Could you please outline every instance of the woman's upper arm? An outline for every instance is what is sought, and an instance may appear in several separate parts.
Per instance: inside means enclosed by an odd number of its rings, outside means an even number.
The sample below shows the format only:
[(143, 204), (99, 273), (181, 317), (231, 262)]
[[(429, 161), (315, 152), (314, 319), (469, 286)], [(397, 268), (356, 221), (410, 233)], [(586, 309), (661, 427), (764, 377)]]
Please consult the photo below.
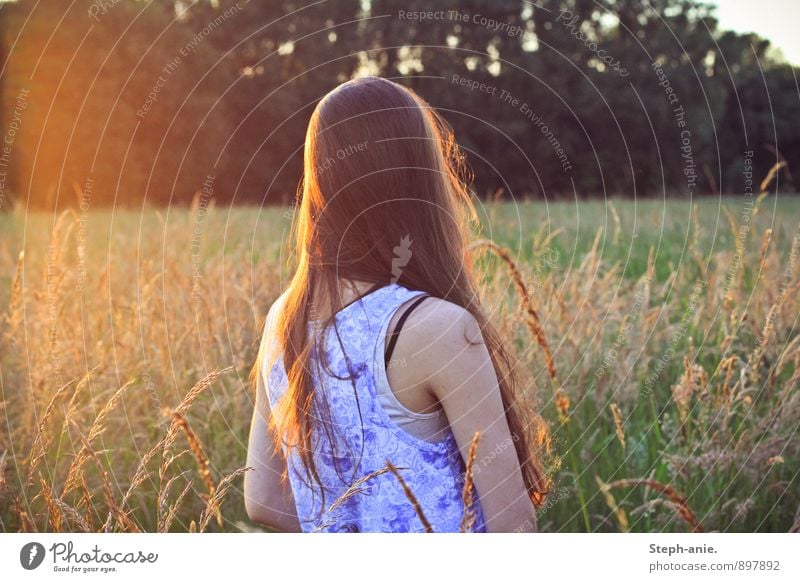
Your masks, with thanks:
[(425, 386), (441, 403), (465, 462), (475, 433), (479, 433), (477, 452), (472, 468), (472, 473), (489, 531), (530, 531), (536, 528), (535, 510), (525, 486), (515, 447), (515, 439), (510, 433), (494, 367), (476, 320), (466, 310), (446, 301), (434, 300), (424, 309), (419, 309), (409, 316), (407, 337), (398, 341), (398, 350), (402, 341), (416, 378), (411, 380), (416, 386)]
[(280, 479), (286, 468), (286, 463), (282, 454), (276, 452), (273, 439), (269, 429), (269, 423), (271, 411), (263, 376), (263, 369), (259, 369), (257, 375), (256, 400), (252, 419), (247, 452), (247, 466), (253, 469), (245, 473), (244, 484), (245, 505), (248, 515), (252, 520), (282, 531), (300, 531), (294, 500), (290, 487)]

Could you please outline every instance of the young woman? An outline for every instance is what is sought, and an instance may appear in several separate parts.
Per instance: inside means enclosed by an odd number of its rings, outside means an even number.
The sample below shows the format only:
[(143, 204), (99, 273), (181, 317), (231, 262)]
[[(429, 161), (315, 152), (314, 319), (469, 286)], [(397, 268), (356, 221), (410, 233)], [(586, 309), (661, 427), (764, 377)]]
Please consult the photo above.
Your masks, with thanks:
[[(282, 531), (536, 531), (535, 503), (542, 501), (545, 487), (531, 435), (532, 420), (519, 413), (513, 363), (481, 307), (466, 245), (474, 210), (462, 176), (462, 157), (445, 122), (417, 94), (389, 80), (371, 77), (346, 82), (321, 99), (309, 123), (304, 150), (304, 177), (296, 222), (297, 268), (288, 288), (269, 310), (256, 367), (256, 403), (249, 440), (245, 497), (250, 519)], [(472, 467), (472, 497), (463, 495), (469, 452), (476, 431), (479, 435)], [(410, 502), (404, 484), (417, 500), (417, 508)], [(386, 467), (394, 464), (404, 483)]]

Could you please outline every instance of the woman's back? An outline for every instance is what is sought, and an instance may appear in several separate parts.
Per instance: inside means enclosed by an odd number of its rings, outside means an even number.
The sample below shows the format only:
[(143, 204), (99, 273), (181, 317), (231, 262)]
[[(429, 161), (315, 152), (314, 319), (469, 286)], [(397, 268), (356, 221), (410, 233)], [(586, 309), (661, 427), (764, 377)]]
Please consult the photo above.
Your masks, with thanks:
[[(324, 502), (317, 480), (307, 475), (295, 450), (288, 450), (288, 474), (301, 526), (304, 531), (367, 531), (390, 532), (425, 531), (425, 527), (396, 477), (388, 471), (358, 483), (358, 492), (342, 498), (354, 484), (384, 469), (389, 461), (397, 468), (419, 504), (433, 531), (440, 532), (459, 531), (465, 511), (462, 495), (465, 467), (458, 445), (449, 426), (442, 431), (443, 438), (435, 442), (418, 438), (397, 424), (383, 403), (379, 387), (388, 384), (383, 359), (385, 339), (390, 322), (399, 308), (424, 293), (393, 283), (374, 290), (340, 310), (312, 348), (312, 372), (316, 391), (324, 391), (324, 402), (314, 399), (319, 425), (312, 439), (316, 471), (324, 489)], [(288, 384), (282, 358), (277, 356), (270, 370), (263, 370), (270, 405), (275, 415), (279, 409), (277, 405)], [(264, 337), (268, 345), (274, 345), (274, 323), (283, 302), (278, 301), (270, 311)], [(486, 531), (480, 504), (474, 492), (474, 531)], [(309, 331), (313, 338), (317, 335), (310, 322)], [(263, 360), (267, 366), (272, 359), (268, 357)]]

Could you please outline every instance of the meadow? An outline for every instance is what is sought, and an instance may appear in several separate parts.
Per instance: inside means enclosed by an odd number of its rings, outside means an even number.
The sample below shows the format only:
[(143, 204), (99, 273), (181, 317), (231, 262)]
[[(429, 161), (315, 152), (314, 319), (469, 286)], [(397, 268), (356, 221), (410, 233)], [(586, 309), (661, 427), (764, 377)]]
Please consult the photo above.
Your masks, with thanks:
[[(800, 270), (800, 196), (679, 200), (483, 203), (479, 208), (482, 227), (474, 248), (486, 309), (516, 351), (528, 402), (541, 410), (551, 429), (542, 439), (552, 491), (538, 512), (540, 531), (787, 531), (800, 528), (800, 435), (800, 335), (798, 329)], [(258, 531), (245, 514), (241, 488), (254, 394), (247, 377), (256, 354), (263, 317), (289, 277), (291, 211), (284, 208), (216, 207), (197, 198), (191, 207), (68, 210), (60, 214), (28, 213), (20, 206), (0, 216), (0, 531)]]

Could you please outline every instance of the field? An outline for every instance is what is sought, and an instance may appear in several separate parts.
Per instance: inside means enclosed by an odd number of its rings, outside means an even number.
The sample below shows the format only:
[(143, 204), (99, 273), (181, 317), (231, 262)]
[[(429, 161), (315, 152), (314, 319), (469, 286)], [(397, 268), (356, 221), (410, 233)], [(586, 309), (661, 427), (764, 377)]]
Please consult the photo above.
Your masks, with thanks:
[[(797, 330), (800, 307), (800, 197), (770, 195), (757, 203), (746, 197), (700, 200), (493, 204), (482, 205), (482, 238), (493, 240), (510, 262), (483, 246), (475, 248), (487, 310), (517, 351), (529, 398), (542, 409), (551, 429), (547, 462), (553, 490), (538, 514), (541, 531), (786, 531), (800, 527), (800, 436), (800, 335)], [(16, 209), (0, 218), (0, 531), (257, 531), (245, 515), (240, 485), (254, 394), (248, 382), (264, 313), (286, 283), (290, 217), (286, 209), (224, 208), (196, 203), (190, 207), (71, 211), (55, 216)], [(531, 309), (539, 316), (544, 346), (534, 339)]]

